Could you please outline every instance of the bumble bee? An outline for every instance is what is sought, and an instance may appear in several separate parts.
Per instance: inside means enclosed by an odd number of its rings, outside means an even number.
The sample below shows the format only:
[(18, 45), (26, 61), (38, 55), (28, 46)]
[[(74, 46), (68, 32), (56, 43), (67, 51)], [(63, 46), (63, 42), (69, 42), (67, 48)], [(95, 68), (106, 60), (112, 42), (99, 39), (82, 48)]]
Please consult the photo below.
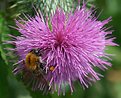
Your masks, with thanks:
[(29, 52), (28, 53), (25, 58), (25, 69), (23, 73), (24, 73), (23, 78), (26, 84), (30, 83), (29, 84), (30, 86), (30, 84), (32, 85), (32, 89), (34, 90), (38, 90), (38, 89), (42, 91), (44, 92), (42, 93), (47, 93), (49, 90), (49, 84), (45, 76), (46, 76), (46, 74), (44, 68), (44, 62), (42, 61), (41, 54), (42, 56), (41, 51), (41, 49), (33, 49)]
[(40, 70), (43, 69), (43, 62), (41, 58), (41, 56), (40, 49), (33, 49), (26, 55), (25, 60), (25, 65), (27, 69), (34, 72), (35, 70), (35, 72)]

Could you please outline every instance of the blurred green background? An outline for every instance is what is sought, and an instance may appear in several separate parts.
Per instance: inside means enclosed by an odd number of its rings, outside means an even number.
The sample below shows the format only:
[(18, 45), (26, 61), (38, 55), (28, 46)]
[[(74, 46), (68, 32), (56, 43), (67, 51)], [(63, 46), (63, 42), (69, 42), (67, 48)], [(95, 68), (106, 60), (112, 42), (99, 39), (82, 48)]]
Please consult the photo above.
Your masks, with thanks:
[[(57, 96), (57, 94), (56, 93), (43, 96), (38, 90), (38, 92), (34, 92), (29, 89), (30, 88), (25, 87), (18, 77), (15, 77), (12, 73), (12, 64), (16, 61), (15, 57), (16, 58), (13, 54), (13, 52), (6, 50), (3, 48), (14, 47), (8, 44), (4, 44), (2, 43), (6, 40), (10, 40), (12, 39), (6, 35), (8, 34), (19, 35), (19, 33), (15, 30), (11, 28), (9, 28), (9, 25), (15, 26), (15, 24), (14, 19), (22, 13), (26, 13), (32, 16), (33, 15), (35, 14), (33, 8), (32, 9), (32, 4), (37, 8), (39, 8), (45, 16), (47, 15), (49, 16), (51, 12), (53, 12), (58, 4), (60, 6), (66, 11), (70, 11), (73, 7), (71, 6), (76, 7), (78, 3), (78, 0), (0, 0), (0, 98), (51, 98), (121, 98), (121, 48), (120, 46), (116, 47), (107, 47), (107, 52), (115, 55), (110, 58), (112, 58), (112, 62), (111, 60), (113, 66), (104, 72), (100, 71), (104, 76), (104, 78), (102, 78), (87, 89), (83, 90), (79, 83), (75, 83), (75, 91), (72, 96), (69, 92), (68, 87), (67, 88), (66, 95), (64, 96)], [(88, 7), (92, 6), (90, 5), (95, 5), (97, 9), (97, 16), (101, 11), (101, 14), (99, 18), (100, 20), (104, 20), (110, 16), (112, 16), (112, 22), (110, 22), (108, 26), (112, 26), (111, 30), (114, 30), (113, 34), (116, 38), (115, 42), (121, 45), (121, 0), (88, 0), (87, 8)], [(13, 60), (12, 62), (10, 61)]]

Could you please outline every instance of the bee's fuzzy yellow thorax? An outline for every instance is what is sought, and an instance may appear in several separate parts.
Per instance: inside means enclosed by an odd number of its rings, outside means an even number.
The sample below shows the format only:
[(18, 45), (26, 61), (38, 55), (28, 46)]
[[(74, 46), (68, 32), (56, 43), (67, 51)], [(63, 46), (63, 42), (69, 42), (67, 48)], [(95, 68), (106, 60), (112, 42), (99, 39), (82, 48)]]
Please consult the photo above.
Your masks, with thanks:
[(30, 70), (35, 70), (37, 67), (37, 62), (39, 62), (39, 57), (34, 54), (34, 53), (31, 52), (26, 55), (25, 63), (26, 67)]

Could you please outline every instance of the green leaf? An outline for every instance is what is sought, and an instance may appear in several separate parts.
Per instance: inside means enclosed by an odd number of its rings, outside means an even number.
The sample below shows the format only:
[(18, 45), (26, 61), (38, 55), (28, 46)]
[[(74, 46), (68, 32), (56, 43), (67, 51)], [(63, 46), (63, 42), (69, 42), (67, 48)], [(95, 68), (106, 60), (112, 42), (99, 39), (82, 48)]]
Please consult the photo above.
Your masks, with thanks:
[(107, 47), (107, 48), (106, 52), (110, 54), (112, 54), (112, 57), (111, 55), (113, 66), (111, 67), (116, 68), (121, 68), (121, 51), (120, 47)]
[(4, 62), (4, 61), (1, 56), (1, 51), (0, 53), (0, 98), (10, 98), (10, 95), (12, 97), (9, 92), (9, 85), (7, 80), (8, 72), (7, 66)]
[(4, 23), (5, 21), (2, 17), (1, 15), (0, 17), (0, 49), (1, 55), (4, 60), (6, 64), (8, 64), (7, 59), (5, 54), (6, 54), (4, 50), (3, 41), (8, 40), (8, 38), (4, 35), (9, 33), (8, 30), (8, 29)]
[(39, 91), (33, 91), (29, 89), (30, 94), (32, 97), (33, 98), (52, 98), (51, 95), (52, 94), (44, 95)]

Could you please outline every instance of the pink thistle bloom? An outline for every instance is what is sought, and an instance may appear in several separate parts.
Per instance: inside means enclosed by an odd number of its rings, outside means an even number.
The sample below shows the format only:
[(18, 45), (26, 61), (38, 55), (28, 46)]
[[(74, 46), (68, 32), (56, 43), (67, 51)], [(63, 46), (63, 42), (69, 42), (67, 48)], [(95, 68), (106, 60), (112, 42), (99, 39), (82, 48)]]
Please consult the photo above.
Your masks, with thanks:
[[(105, 53), (106, 46), (115, 46), (116, 44), (112, 42), (115, 38), (110, 38), (106, 35), (112, 34), (112, 31), (108, 31), (108, 28), (104, 27), (110, 20), (111, 22), (111, 18), (109, 18), (103, 21), (99, 21), (91, 9), (87, 10), (85, 5), (83, 5), (80, 9), (78, 8), (73, 12), (75, 13), (70, 12), (69, 14), (65, 14), (63, 10), (58, 8), (55, 13), (52, 17), (50, 17), (52, 30), (50, 30), (47, 19), (45, 23), (41, 15), (40, 16), (38, 12), (35, 17), (28, 17), (27, 20), (19, 19), (21, 20), (16, 20), (17, 29), (21, 34), (21, 36), (17, 36), (15, 41), (11, 42), (14, 43), (16, 47), (15, 49), (19, 55), (21, 61), (17, 62), (20, 63), (23, 59), (24, 61), (27, 54), (30, 50), (38, 48), (43, 50), (42, 60), (46, 62), (47, 63), (43, 66), (46, 68), (47, 73), (46, 78), (49, 83), (50, 89), (51, 87), (53, 91), (58, 91), (59, 95), (62, 91), (64, 95), (65, 93), (65, 89), (66, 85), (69, 85), (70, 87), (71, 92), (73, 92), (73, 82), (77, 80), (79, 80), (82, 86), (84, 87), (88, 87), (91, 83), (97, 81), (95, 80), (100, 80), (101, 75), (94, 70), (95, 67), (100, 69), (103, 70), (107, 69), (108, 66), (112, 66), (110, 62), (108, 62), (109, 56), (109, 54)], [(15, 74), (21, 72), (24, 65), (25, 64), (19, 64), (14, 70)], [(55, 69), (51, 71), (49, 68), (53, 66), (54, 68)], [(39, 82), (38, 85), (34, 88), (38, 88)]]

